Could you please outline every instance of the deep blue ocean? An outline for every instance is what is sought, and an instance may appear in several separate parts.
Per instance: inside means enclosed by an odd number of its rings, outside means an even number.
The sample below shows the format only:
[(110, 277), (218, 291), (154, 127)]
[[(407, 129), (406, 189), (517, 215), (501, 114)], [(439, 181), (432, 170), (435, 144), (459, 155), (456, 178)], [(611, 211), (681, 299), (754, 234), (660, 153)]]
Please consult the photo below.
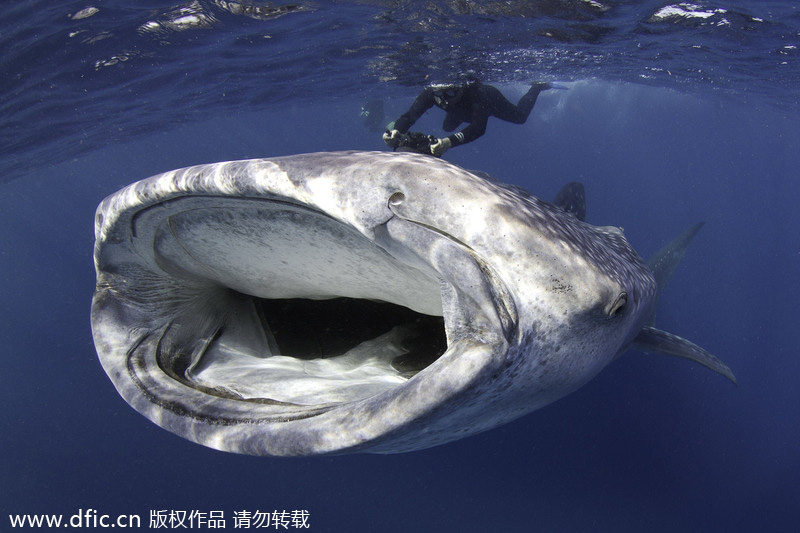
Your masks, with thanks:
[[(10, 531), (9, 514), (63, 514), (66, 518), (89, 507), (105, 514), (138, 514), (147, 526), (152, 510), (223, 512), (230, 530), (236, 511), (307, 510), (312, 531), (759, 532), (799, 531), (800, 513), (800, 5), (793, 1), (710, 1), (549, 0), (545, 1), (421, 0), (299, 1), (293, 4), (241, 1), (5, 1), (0, 9), (0, 342), (4, 364), (0, 377), (0, 531)], [(689, 361), (630, 351), (576, 393), (505, 426), (443, 446), (407, 454), (284, 459), (237, 456), (195, 445), (154, 425), (129, 407), (117, 393), (96, 359), (88, 313), (96, 277), (92, 261), (94, 211), (101, 199), (132, 182), (169, 169), (209, 162), (333, 150), (385, 150), (381, 127), (407, 109), (425, 83), (453, 80), (465, 71), (497, 87), (513, 102), (536, 80), (557, 81), (569, 90), (543, 92), (524, 126), (492, 119), (483, 138), (445, 153), (445, 159), (551, 199), (568, 180), (586, 185), (588, 223), (619, 226), (644, 258), (697, 221), (706, 222), (661, 298), (656, 325), (703, 346), (726, 362), (738, 376), (738, 386)], [(441, 136), (442, 111), (433, 108), (413, 129)], [(382, 118), (373, 125), (361, 113), (367, 101)]]

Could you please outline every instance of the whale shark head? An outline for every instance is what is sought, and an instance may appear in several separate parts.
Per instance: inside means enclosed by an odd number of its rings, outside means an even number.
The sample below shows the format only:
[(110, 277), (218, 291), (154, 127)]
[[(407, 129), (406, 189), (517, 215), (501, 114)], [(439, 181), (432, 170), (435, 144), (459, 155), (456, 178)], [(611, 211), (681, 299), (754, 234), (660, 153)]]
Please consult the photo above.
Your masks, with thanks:
[(525, 192), (433, 158), (414, 154), (343, 152), (211, 164), (173, 171), (132, 184), (103, 201), (97, 210), (95, 258), (97, 285), (92, 306), (93, 336), (102, 365), (124, 399), (153, 422), (188, 439), (221, 450), (260, 455), (300, 455), (359, 452), (393, 453), (430, 447), (495, 427), (550, 403), (580, 387), (633, 344), (693, 359), (733, 379), (728, 368), (701, 348), (650, 326), (659, 288), (692, 237), (662, 250), (656, 266), (644, 264), (618, 228), (597, 228), (582, 221), (582, 189), (565, 188), (554, 206)]

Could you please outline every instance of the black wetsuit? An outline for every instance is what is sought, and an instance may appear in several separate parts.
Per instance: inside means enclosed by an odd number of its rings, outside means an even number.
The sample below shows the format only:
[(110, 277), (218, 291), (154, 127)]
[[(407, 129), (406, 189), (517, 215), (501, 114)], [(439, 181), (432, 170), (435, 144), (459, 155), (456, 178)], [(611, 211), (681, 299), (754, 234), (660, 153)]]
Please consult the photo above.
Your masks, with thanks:
[(477, 82), (464, 86), (462, 95), (455, 103), (439, 105), (436, 101), (434, 89), (428, 87), (423, 90), (406, 113), (402, 115), (396, 120), (394, 128), (403, 133), (407, 133), (409, 128), (429, 109), (436, 105), (447, 112), (443, 124), (443, 129), (448, 132), (455, 130), (462, 123), (469, 123), (467, 127), (455, 134), (448, 136), (453, 147), (473, 141), (484, 134), (488, 118), (492, 116), (517, 124), (523, 124), (527, 119), (534, 106), (539, 93), (548, 85), (544, 83), (534, 84), (526, 94), (522, 97), (517, 105), (510, 103), (497, 88)]

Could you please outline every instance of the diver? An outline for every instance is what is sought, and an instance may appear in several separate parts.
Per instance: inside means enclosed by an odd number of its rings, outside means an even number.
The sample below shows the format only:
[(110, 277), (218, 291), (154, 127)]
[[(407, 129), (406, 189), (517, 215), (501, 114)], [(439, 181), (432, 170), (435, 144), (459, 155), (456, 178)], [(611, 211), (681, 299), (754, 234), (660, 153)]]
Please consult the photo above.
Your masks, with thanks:
[[(517, 124), (525, 123), (534, 106), (540, 92), (549, 89), (566, 89), (564, 87), (545, 82), (534, 83), (516, 106), (508, 101), (498, 89), (475, 80), (471, 80), (464, 83), (454, 84), (439, 84), (426, 87), (419, 95), (410, 108), (393, 123), (383, 135), (384, 142), (394, 149), (408, 145), (412, 151), (418, 151), (440, 157), (449, 149), (475, 140), (484, 134), (489, 117), (493, 116), (505, 121)], [(447, 132), (452, 132), (463, 123), (469, 123), (466, 127), (457, 133), (441, 138), (414, 133), (409, 134), (408, 129), (429, 109), (435, 105), (446, 112), (442, 127)], [(431, 141), (410, 143), (408, 139), (409, 135), (421, 136)]]

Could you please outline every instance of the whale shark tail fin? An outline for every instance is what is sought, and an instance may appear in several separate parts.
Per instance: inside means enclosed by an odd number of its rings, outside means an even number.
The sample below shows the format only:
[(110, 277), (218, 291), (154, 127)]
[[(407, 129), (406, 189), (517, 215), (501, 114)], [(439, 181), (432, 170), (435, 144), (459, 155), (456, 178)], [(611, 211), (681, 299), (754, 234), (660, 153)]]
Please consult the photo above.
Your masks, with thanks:
[[(648, 266), (653, 273), (657, 283), (658, 292), (657, 300), (674, 271), (685, 255), (687, 249), (690, 244), (696, 235), (705, 223), (701, 222), (691, 227), (674, 239), (651, 256), (647, 262)], [(655, 318), (654, 315), (651, 320), (651, 326)]]

